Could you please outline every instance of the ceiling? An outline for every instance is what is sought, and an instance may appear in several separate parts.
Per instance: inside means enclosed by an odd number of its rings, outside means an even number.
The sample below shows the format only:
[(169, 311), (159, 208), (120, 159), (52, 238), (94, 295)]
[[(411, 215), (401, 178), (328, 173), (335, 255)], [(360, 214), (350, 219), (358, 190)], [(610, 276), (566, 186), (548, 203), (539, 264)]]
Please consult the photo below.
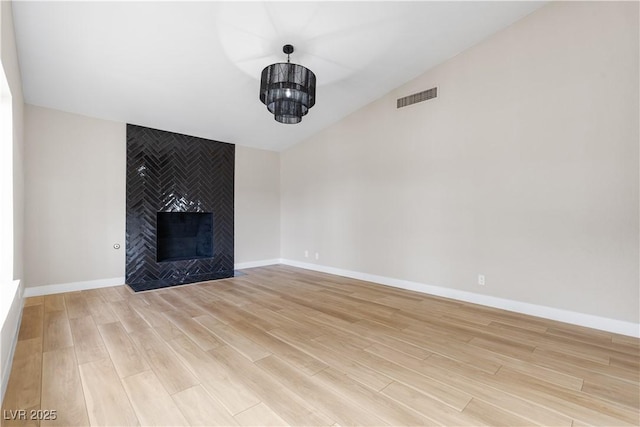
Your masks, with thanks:
[[(540, 7), (545, 2), (458, 2), (336, 2), (98, 2), (14, 1), (13, 8), (17, 45), (26, 103), (104, 119), (130, 123), (264, 149), (281, 150), (301, 141), (440, 63), (468, 48)], [(260, 72), (266, 65), (286, 60), (281, 47), (288, 42), (296, 47), (290, 61), (309, 67), (317, 76), (317, 103), (298, 125), (284, 125), (275, 121), (258, 98)]]

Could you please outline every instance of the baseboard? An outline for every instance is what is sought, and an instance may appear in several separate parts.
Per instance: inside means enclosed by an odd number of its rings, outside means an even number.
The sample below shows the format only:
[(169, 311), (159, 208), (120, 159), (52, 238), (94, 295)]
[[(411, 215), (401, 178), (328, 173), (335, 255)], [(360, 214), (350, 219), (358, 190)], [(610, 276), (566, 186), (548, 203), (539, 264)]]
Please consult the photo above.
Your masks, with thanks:
[(640, 337), (640, 324), (545, 306), (458, 290), (381, 276), (347, 270), (326, 266), (301, 262), (281, 258), (280, 263), (291, 266), (372, 282), (394, 287), (472, 303), (558, 321), (634, 337)]
[(239, 263), (234, 264), (234, 269), (239, 270), (249, 268), (261, 267), (263, 266), (279, 264), (281, 263), (281, 259), (269, 259), (265, 260), (252, 261)]
[(3, 343), (8, 337), (10, 341), (8, 352), (0, 344), (0, 358), (2, 362), (1, 370), (0, 401), (4, 401), (4, 396), (7, 388), (12, 366), (13, 359), (18, 339), (22, 317), (23, 305), (23, 284), (17, 280), (17, 287), (10, 304), (0, 325), (0, 339)]
[[(337, 275), (423, 293), (487, 306), (539, 317), (620, 334), (640, 338), (640, 324), (545, 306), (454, 289), (430, 285), (404, 280), (375, 275), (316, 264), (307, 263), (286, 259), (268, 259), (234, 264), (234, 268), (238, 270), (277, 264), (283, 264), (295, 267)], [(24, 289), (24, 297), (28, 297), (114, 286), (124, 284), (124, 277), (117, 278), (30, 287)]]
[(24, 297), (30, 297), (68, 292), (77, 291), (107, 287), (116, 286), (125, 284), (125, 277), (117, 277), (115, 278), (105, 279), (57, 284), (45, 285), (25, 288)]
[[(125, 277), (117, 277), (115, 278), (58, 284), (45, 285), (25, 288), (24, 297), (30, 297), (85, 290), (121, 285), (125, 283)], [(268, 260), (263, 260), (246, 262), (234, 264), (234, 269), (238, 270), (242, 269), (251, 268), (269, 265), (279, 264), (281, 259), (270, 259)]]

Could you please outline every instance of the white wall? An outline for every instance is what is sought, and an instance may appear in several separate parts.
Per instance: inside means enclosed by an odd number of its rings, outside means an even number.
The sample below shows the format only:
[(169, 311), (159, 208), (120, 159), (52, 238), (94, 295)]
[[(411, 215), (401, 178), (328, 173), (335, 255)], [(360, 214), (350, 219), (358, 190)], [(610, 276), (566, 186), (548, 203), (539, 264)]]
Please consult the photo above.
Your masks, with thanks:
[[(638, 2), (560, 2), (552, 3), (307, 140), (281, 154), (281, 252), (282, 258), (477, 293), (625, 321), (639, 323), (639, 213)], [(438, 99), (396, 110), (396, 98), (438, 86)], [(486, 274), (486, 286), (477, 286), (477, 275)], [(302, 256), (309, 249), (311, 258)]]
[(275, 152), (244, 147), (236, 145), (235, 184), (235, 264), (277, 259), (280, 257), (280, 174), (279, 153)]
[[(109, 284), (109, 280), (122, 278), (125, 274), (126, 170), (126, 127), (124, 123), (112, 122), (35, 106), (27, 105), (25, 117), (26, 165), (26, 266), (26, 287), (98, 281), (94, 284)], [(235, 198), (236, 262), (250, 262), (279, 258), (279, 160), (278, 153), (236, 146)], [(112, 248), (116, 242), (122, 247), (118, 250)]]
[[(25, 279), (26, 287), (124, 277), (126, 148), (125, 124), (86, 117), (34, 106), (27, 105), (25, 109), (25, 181), (26, 203)], [(122, 245), (118, 251), (112, 247), (115, 243)]]

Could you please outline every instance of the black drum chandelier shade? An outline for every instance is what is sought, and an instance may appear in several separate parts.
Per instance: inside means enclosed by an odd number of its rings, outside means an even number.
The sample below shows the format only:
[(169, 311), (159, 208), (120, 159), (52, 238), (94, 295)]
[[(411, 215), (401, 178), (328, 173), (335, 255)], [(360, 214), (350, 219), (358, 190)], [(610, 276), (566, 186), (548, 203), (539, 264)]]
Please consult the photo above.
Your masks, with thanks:
[(259, 98), (266, 106), (269, 111), (273, 114), (276, 121), (286, 124), (295, 124), (300, 122), (302, 118), (315, 103), (316, 76), (312, 71), (301, 65), (290, 63), (289, 55), (294, 51), (293, 45), (285, 45), (282, 50), (287, 56), (287, 62), (271, 64), (263, 69), (261, 77), (260, 94)]

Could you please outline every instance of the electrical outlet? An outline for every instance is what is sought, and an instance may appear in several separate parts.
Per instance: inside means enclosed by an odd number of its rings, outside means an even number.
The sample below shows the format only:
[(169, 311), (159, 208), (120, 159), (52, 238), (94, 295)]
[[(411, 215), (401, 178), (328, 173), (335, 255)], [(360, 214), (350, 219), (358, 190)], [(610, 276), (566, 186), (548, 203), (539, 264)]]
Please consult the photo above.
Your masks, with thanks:
[(307, 250), (304, 251), (304, 256), (305, 258), (309, 258), (309, 251)]
[(485, 284), (485, 276), (481, 274), (479, 274), (478, 277), (478, 285), (484, 286)]
[(318, 260), (319, 260), (319, 254), (317, 251), (315, 254), (315, 259)]

